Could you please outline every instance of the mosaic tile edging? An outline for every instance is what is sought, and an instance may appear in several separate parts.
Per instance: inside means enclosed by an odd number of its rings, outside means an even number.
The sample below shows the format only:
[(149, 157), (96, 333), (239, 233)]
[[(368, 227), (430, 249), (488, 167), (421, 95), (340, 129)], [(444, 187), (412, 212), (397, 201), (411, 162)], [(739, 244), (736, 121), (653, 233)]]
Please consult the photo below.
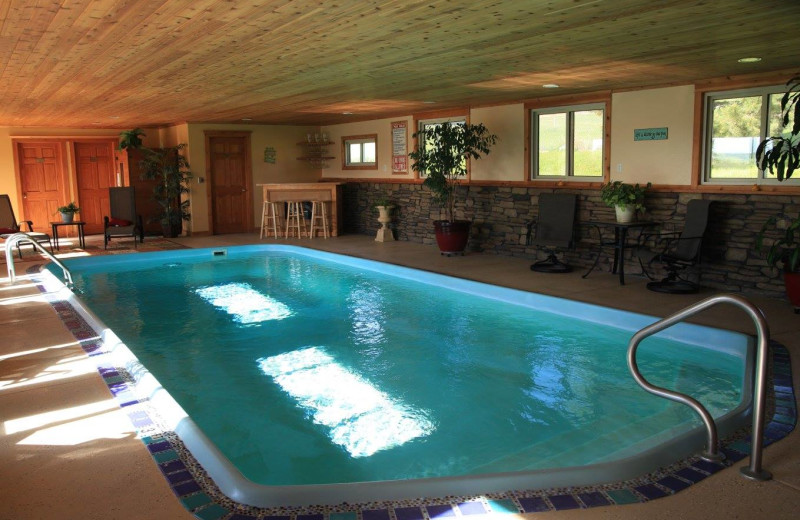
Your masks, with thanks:
[[(125, 411), (167, 482), (182, 504), (197, 518), (204, 520), (424, 520), (494, 513), (530, 513), (644, 502), (674, 494), (747, 457), (750, 452), (750, 437), (739, 434), (725, 440), (722, 449), (727, 459), (721, 463), (714, 463), (693, 457), (636, 479), (598, 486), (509, 491), (502, 493), (490, 493), (480, 497), (448, 497), (325, 506), (259, 508), (236, 503), (221, 493), (175, 433), (161, 427), (161, 419), (146, 399), (140, 399), (135, 395), (133, 378), (123, 369), (108, 364), (104, 359), (105, 351), (97, 333), (67, 301), (48, 297), (48, 301), (89, 357), (93, 358), (100, 375), (119, 404)], [(797, 416), (789, 353), (783, 345), (773, 341), (769, 344), (772, 355), (771, 395), (774, 399), (774, 411), (764, 430), (765, 447), (787, 436), (795, 428)], [(48, 295), (46, 289), (39, 283), (39, 290)]]

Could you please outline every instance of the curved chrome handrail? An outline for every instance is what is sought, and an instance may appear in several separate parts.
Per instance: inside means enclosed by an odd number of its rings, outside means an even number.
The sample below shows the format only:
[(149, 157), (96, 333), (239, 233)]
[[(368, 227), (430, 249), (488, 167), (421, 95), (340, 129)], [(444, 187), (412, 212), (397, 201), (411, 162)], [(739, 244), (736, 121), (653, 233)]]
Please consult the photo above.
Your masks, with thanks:
[(68, 287), (73, 287), (73, 281), (70, 272), (65, 265), (49, 252), (38, 242), (32, 237), (26, 233), (22, 232), (18, 232), (7, 237), (5, 245), (5, 254), (9, 279), (12, 284), (15, 283), (16, 274), (14, 264), (13, 246), (22, 241), (29, 242), (34, 248), (39, 250), (44, 256), (57, 265), (63, 270), (65, 280)]
[(766, 394), (765, 390), (768, 346), (769, 342), (769, 328), (761, 310), (746, 299), (738, 295), (728, 294), (720, 294), (705, 299), (660, 320), (638, 331), (630, 340), (627, 358), (629, 368), (635, 380), (647, 391), (661, 397), (687, 405), (697, 413), (705, 424), (708, 434), (708, 449), (700, 455), (703, 459), (715, 461), (721, 460), (725, 457), (719, 452), (716, 426), (713, 418), (701, 404), (690, 396), (652, 385), (641, 375), (636, 360), (636, 352), (640, 342), (650, 336), (719, 303), (731, 303), (741, 308), (750, 315), (756, 327), (758, 343), (756, 356), (754, 394), (751, 457), (749, 467), (742, 467), (740, 471), (745, 477), (755, 480), (768, 480), (772, 478), (771, 473), (761, 468), (762, 461), (763, 439)]

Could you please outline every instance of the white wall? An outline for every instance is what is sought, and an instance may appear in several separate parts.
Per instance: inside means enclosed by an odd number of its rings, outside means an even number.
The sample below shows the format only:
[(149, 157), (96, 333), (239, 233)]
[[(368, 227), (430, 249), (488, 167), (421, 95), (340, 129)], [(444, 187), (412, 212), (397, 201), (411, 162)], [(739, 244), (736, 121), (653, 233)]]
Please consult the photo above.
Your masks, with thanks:
[[(694, 108), (695, 91), (693, 85), (683, 86), (616, 93), (612, 95), (611, 126), (611, 179), (634, 183), (652, 182), (656, 184), (691, 185)], [(668, 136), (667, 140), (634, 141), (634, 129), (659, 128), (668, 127)]]
[(524, 168), (525, 160), (525, 138), (524, 134), (525, 116), (524, 104), (515, 104), (471, 109), (470, 114), (470, 122), (474, 124), (483, 123), (491, 133), (498, 136), (497, 143), (491, 149), (490, 153), (479, 160), (471, 162), (471, 179), (475, 181), (523, 181), (528, 178)]

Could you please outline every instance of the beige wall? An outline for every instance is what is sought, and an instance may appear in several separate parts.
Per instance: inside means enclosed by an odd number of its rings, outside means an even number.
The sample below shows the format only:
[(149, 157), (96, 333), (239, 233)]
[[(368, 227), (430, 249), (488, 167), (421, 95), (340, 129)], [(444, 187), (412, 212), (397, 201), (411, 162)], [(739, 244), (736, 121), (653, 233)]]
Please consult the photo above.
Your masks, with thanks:
[[(206, 166), (205, 131), (251, 131), (251, 163), (253, 179), (253, 188), (251, 194), (255, 229), (260, 223), (262, 191), (254, 185), (266, 183), (301, 182), (319, 182), (321, 171), (304, 161), (296, 160), (302, 153), (301, 147), (296, 144), (304, 140), (307, 133), (319, 132), (319, 127), (294, 126), (258, 125), (193, 124), (180, 125), (176, 128), (175, 135), (180, 141), (188, 144), (188, 161), (195, 178), (191, 186), (191, 218), (188, 228), (192, 233), (204, 233), (210, 230), (208, 199), (208, 184), (204, 182), (207, 177)], [(267, 146), (275, 148), (277, 153), (276, 164), (264, 163), (264, 151)]]
[[(413, 143), (412, 135), (415, 131), (413, 117), (409, 115), (394, 118), (327, 126), (322, 127), (320, 131), (328, 134), (329, 139), (335, 143), (328, 148), (335, 159), (331, 160), (328, 167), (322, 170), (322, 178), (371, 178), (414, 179), (414, 173), (409, 164), (409, 170), (407, 174), (392, 174), (392, 143), (391, 122), (396, 121), (407, 121), (407, 151), (411, 150)], [(366, 170), (343, 170), (342, 147), (342, 138), (348, 136), (364, 135), (377, 134), (377, 152), (378, 164), (376, 169)]]
[[(612, 95), (611, 128), (611, 179), (634, 183), (652, 182), (656, 184), (691, 185), (694, 109), (694, 86), (684, 86), (617, 93)], [(655, 141), (634, 141), (634, 129), (659, 128), (668, 127), (668, 139)]]
[(527, 177), (524, 167), (525, 161), (525, 137), (524, 133), (525, 119), (525, 113), (524, 104), (516, 104), (472, 109), (470, 113), (470, 122), (474, 124), (483, 123), (490, 132), (498, 136), (497, 142), (491, 149), (490, 153), (479, 160), (471, 162), (471, 179), (477, 181), (489, 180), (494, 181), (524, 181)]

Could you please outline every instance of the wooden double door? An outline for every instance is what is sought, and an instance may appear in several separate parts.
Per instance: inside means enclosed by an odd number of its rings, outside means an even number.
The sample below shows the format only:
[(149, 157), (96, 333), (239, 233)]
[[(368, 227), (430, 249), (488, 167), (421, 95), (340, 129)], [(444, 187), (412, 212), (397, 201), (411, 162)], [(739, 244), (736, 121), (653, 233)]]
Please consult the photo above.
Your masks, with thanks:
[[(103, 232), (103, 216), (109, 215), (109, 187), (115, 186), (117, 181), (114, 152), (115, 139), (87, 141), (49, 140), (18, 140), (15, 145), (22, 210), (25, 220), (32, 220), (35, 231), (50, 233), (51, 229), (50, 222), (61, 218), (56, 209), (74, 200), (81, 209), (78, 218), (86, 222), (85, 229), (86, 234)], [(71, 162), (74, 178), (69, 174)], [(68, 149), (72, 160), (66, 159)]]

